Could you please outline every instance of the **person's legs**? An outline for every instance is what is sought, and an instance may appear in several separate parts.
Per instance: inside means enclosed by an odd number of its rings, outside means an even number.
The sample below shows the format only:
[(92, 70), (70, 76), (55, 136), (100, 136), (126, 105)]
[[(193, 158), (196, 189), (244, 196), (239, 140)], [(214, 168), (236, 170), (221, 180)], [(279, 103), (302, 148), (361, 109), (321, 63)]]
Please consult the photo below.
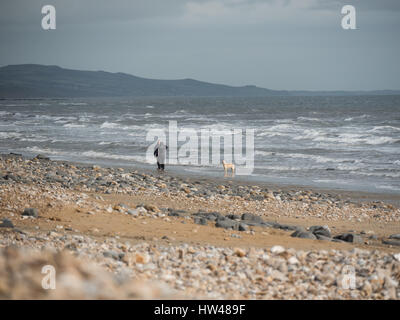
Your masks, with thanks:
[(164, 171), (165, 167), (165, 165), (163, 164), (161, 164), (161, 170)]
[(159, 162), (157, 162), (158, 170), (162, 169), (161, 168), (161, 166)]

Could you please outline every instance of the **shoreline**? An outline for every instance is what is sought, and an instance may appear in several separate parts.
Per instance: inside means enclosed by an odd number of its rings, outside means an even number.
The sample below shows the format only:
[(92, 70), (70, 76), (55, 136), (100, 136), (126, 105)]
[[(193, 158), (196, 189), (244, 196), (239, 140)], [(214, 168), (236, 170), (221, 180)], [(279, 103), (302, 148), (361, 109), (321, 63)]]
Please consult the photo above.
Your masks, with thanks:
[[(305, 190), (318, 193), (331, 194), (353, 202), (370, 202), (375, 201), (382, 202), (386, 202), (394, 205), (400, 208), (400, 194), (387, 192), (374, 192), (342, 189), (338, 188), (330, 188), (288, 183), (276, 183), (265, 181), (261, 181), (257, 179), (246, 179), (245, 176), (235, 176), (234, 178), (224, 177), (221, 168), (221, 176), (202, 175), (199, 173), (189, 172), (181, 173), (178, 166), (169, 166), (163, 175), (169, 177), (173, 177), (192, 182), (195, 181), (200, 181), (218, 184), (229, 183), (233, 185), (258, 186), (258, 187), (271, 189), (271, 191), (293, 191), (297, 192)], [(113, 165), (107, 161), (96, 161), (86, 162), (63, 160), (54, 160), (49, 156), (43, 155), (53, 162), (63, 164), (71, 164), (86, 167), (90, 167), (96, 165), (106, 168), (114, 169), (121, 168), (132, 170), (152, 175), (160, 175), (156, 169), (156, 163), (153, 170), (149, 167), (152, 165), (139, 165), (117, 164)], [(35, 156), (31, 157), (21, 154), (24, 159), (31, 159)], [(0, 157), (12, 155), (14, 153), (4, 154), (0, 153)]]

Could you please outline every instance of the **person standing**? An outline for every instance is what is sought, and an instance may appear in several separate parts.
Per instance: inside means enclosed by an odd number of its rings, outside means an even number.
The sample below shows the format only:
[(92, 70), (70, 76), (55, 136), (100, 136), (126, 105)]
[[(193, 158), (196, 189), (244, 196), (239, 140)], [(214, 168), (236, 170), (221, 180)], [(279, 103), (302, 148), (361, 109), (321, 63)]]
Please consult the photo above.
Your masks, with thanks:
[(154, 150), (154, 156), (158, 158), (157, 159), (158, 170), (164, 171), (165, 170), (166, 154), (168, 148), (169, 147), (162, 142), (163, 141), (158, 140)]

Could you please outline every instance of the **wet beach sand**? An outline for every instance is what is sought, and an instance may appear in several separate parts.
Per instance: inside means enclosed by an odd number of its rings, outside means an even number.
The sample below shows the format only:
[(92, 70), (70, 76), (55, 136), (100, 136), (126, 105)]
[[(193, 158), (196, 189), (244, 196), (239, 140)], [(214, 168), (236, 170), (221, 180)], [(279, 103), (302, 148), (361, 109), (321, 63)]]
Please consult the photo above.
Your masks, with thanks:
[[(247, 299), (400, 299), (400, 215), (398, 195), (326, 190), (296, 186), (282, 186), (242, 181), (236, 178), (187, 176), (170, 172), (162, 173), (149, 170), (130, 168), (108, 168), (100, 166), (48, 160), (44, 155), (29, 159), (16, 155), (1, 155), (0, 160), (0, 244), (0, 298), (56, 299), (61, 298), (91, 299), (104, 298), (172, 299), (176, 298)], [(52, 264), (57, 269), (57, 290), (44, 290), (41, 286), (41, 265)], [(355, 276), (355, 286), (348, 289), (345, 284), (349, 269)]]

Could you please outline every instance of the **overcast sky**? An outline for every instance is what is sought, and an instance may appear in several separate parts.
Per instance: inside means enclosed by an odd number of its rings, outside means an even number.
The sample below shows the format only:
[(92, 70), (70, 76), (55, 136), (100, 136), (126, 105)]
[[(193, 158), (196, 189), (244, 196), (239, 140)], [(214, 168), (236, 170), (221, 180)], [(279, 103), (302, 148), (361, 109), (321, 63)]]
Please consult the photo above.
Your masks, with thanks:
[[(307, 90), (355, 90), (400, 89), (400, 0), (186, 0), (0, 0), (0, 65), (31, 63), (57, 65), (67, 68), (128, 73), (149, 78), (169, 79), (190, 78), (211, 82), (233, 85), (244, 85), (251, 84), (272, 89)], [(57, 30), (46, 31), (41, 28), (41, 7), (50, 3), (56, 7)], [(356, 7), (357, 30), (344, 30), (341, 26), (341, 9), (346, 3)]]

